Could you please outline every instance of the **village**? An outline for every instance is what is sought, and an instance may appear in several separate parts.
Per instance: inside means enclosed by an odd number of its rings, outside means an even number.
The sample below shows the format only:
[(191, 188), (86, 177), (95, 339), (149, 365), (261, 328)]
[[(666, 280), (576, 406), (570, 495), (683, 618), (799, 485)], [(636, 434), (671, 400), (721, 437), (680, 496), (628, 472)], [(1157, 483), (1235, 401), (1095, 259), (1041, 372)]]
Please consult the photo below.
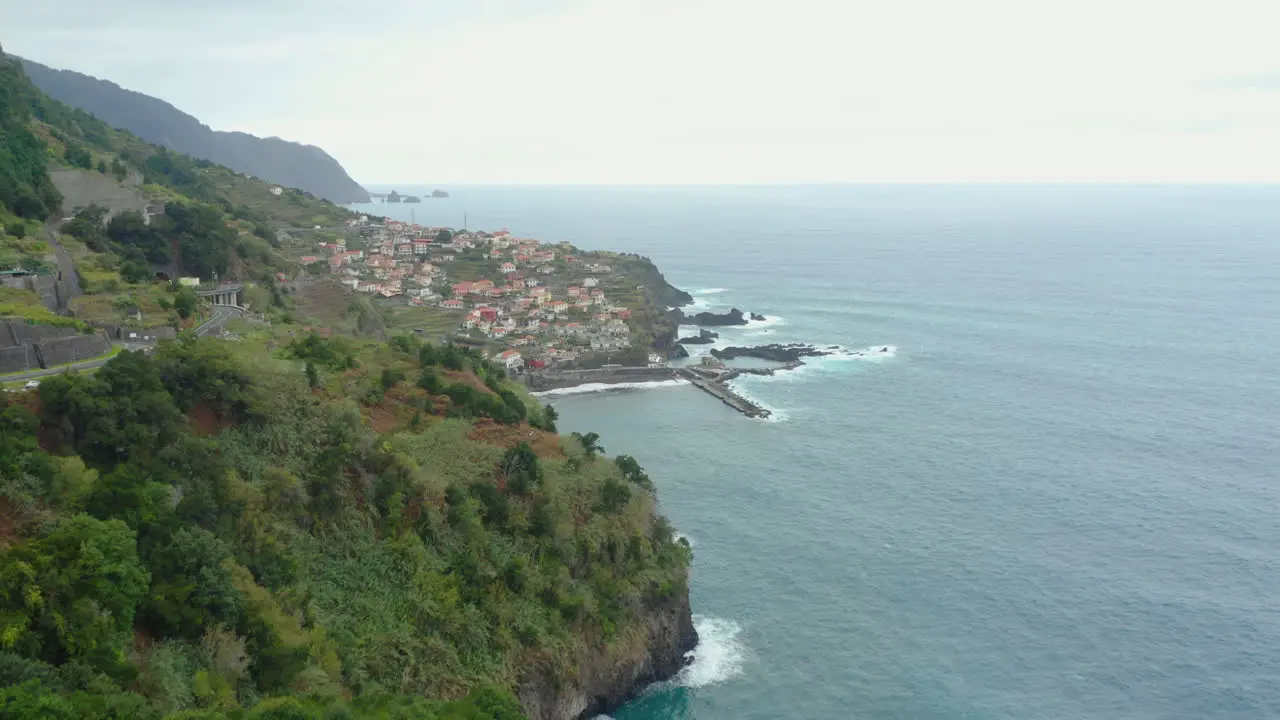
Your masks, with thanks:
[(609, 254), (580, 252), (568, 243), (544, 244), (535, 239), (514, 237), (507, 231), (480, 232), (365, 218), (352, 222), (352, 230), (358, 230), (360, 250), (343, 238), (321, 243), (316, 247), (323, 254), (299, 257), (301, 264), (317, 272), (327, 271), (354, 292), (368, 294), (381, 301), (433, 309), (458, 320), (451, 340), (480, 346), (511, 372), (569, 367), (593, 360), (597, 365), (622, 352), (653, 368), (665, 366), (665, 355), (649, 352), (635, 332), (632, 309), (606, 295), (606, 288), (617, 289), (634, 303), (641, 288), (608, 265)]

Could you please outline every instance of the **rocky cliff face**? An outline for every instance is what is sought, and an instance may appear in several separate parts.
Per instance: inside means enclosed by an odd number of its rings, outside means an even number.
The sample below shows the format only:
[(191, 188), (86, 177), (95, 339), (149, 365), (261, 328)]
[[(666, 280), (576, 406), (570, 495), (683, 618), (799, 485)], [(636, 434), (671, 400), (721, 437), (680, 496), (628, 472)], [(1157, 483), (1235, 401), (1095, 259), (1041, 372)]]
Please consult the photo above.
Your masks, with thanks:
[(671, 678), (687, 664), (686, 655), (697, 643), (687, 588), (666, 600), (645, 609), (632, 632), (610, 644), (598, 643), (579, 652), (576, 661), (577, 672), (571, 677), (561, 679), (549, 670), (540, 668), (530, 671), (520, 683), (517, 694), (530, 720), (578, 720), (616, 709), (652, 683)]

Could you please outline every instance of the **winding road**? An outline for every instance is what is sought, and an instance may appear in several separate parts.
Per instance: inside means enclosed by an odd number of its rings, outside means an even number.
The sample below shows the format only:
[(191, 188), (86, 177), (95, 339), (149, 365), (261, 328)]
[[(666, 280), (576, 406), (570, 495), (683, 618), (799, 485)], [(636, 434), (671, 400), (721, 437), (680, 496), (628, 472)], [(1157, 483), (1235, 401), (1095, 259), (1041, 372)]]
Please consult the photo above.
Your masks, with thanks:
[[(32, 370), (28, 372), (4, 376), (3, 382), (34, 379), (64, 373), (70, 371), (91, 369), (101, 367), (109, 361), (111, 357), (101, 357), (95, 359), (58, 366), (53, 368)], [(242, 309), (226, 306), (212, 306), (213, 316), (195, 329), (195, 333), (200, 336), (205, 336), (218, 333), (229, 319), (242, 316)], [(113, 342), (113, 346), (117, 346), (125, 350), (149, 352), (155, 345), (125, 342)]]

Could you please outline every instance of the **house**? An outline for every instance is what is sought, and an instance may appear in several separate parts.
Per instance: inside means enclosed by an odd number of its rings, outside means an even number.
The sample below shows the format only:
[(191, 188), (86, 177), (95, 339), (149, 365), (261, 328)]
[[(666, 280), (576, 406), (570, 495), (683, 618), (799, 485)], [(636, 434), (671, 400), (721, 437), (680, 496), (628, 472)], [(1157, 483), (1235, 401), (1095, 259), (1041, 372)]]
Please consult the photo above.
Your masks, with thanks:
[(486, 279), (482, 279), (472, 283), (472, 291), (477, 292), (485, 290), (494, 286), (493, 282)]
[(564, 258), (565, 262), (572, 264), (576, 264), (581, 262), (580, 258), (572, 255), (569, 255)]
[(413, 255), (425, 255), (429, 254), (431, 245), (430, 241), (421, 239), (412, 241)]
[(498, 355), (497, 360), (509, 370), (513, 370), (523, 366), (523, 358), (520, 352), (513, 350), (507, 350)]
[(271, 195), (279, 197), (283, 194), (283, 188), (279, 186), (273, 186), (270, 190)]
[(517, 272), (517, 268), (513, 263), (509, 262), (504, 262), (501, 266), (501, 272), (508, 275)]
[(661, 353), (648, 353), (648, 368), (661, 368), (666, 366), (666, 359)]
[(414, 254), (414, 247), (412, 243), (397, 243), (395, 250), (395, 254), (401, 256), (409, 256)]
[(356, 278), (343, 278), (340, 282), (345, 286), (355, 290), (359, 284), (359, 280)]
[(583, 291), (581, 287), (575, 287), (577, 286), (567, 288), (567, 293), (570, 298), (577, 297), (581, 295)]
[(496, 249), (491, 251), (487, 255), (487, 257), (492, 260), (500, 259), (503, 255), (503, 251)]
[(452, 292), (455, 297), (462, 297), (472, 292), (473, 290), (473, 283), (469, 282), (462, 282), (451, 285)]
[(449, 300), (445, 300), (440, 303), (441, 308), (448, 310), (459, 310), (463, 309), (463, 301), (455, 299), (451, 299)]
[(617, 319), (623, 320), (627, 320), (631, 318), (631, 310), (623, 308), (615, 311), (615, 315)]
[(583, 286), (587, 288), (596, 288), (599, 284), (598, 279), (593, 277), (587, 277), (582, 282)]
[(497, 309), (490, 307), (482, 307), (477, 309), (480, 317), (491, 322), (497, 321), (498, 317), (498, 313)]

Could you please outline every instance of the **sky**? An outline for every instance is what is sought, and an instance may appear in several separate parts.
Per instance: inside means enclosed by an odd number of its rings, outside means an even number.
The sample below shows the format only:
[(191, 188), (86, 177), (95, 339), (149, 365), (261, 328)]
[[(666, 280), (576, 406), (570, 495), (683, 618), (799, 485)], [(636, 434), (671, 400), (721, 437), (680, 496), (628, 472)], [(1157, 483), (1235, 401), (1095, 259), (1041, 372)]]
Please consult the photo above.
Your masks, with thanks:
[(687, 184), (896, 182), (1280, 182), (1280, 4), (1272, 0), (591, 0), (377, 0), (220, 0), (216, 3), (163, 0), (0, 0), (0, 46), (47, 65), (88, 73), (170, 102), (213, 127), (316, 144), (337, 158), (358, 181), (368, 184)]

